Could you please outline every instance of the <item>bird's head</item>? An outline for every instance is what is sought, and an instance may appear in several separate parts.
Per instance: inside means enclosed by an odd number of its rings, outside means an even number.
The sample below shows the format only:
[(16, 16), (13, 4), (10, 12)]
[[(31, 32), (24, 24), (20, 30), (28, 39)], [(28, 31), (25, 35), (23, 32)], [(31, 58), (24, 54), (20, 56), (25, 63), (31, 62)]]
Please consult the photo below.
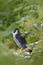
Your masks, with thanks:
[(16, 27), (12, 33), (14, 36), (19, 33), (19, 29), (17, 28)]
[(13, 33), (18, 32), (19, 32), (19, 29), (17, 28), (15, 28), (13, 32)]

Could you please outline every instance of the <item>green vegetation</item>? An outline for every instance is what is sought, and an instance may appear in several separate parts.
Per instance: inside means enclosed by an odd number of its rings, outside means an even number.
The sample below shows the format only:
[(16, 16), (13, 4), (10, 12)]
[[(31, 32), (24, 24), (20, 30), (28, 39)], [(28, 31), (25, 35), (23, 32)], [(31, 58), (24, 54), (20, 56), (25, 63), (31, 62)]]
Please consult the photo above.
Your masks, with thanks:
[[(43, 65), (43, 57), (42, 59), (43, 55), (43, 0), (35, 0), (37, 1), (33, 0), (2, 0), (4, 1), (0, 0), (0, 65), (24, 65), (25, 62), (27, 63), (25, 65), (29, 65), (27, 64), (33, 65), (37, 65), (35, 64), (39, 65), (37, 64), (42, 65)], [(15, 27), (19, 28), (20, 31), (22, 35), (26, 38), (27, 42), (28, 45), (34, 43), (38, 41), (39, 41), (41, 42), (37, 42), (40, 44), (37, 44), (38, 50), (36, 48), (34, 51), (34, 47), (31, 46), (33, 50), (33, 52), (37, 53), (35, 54), (36, 55), (37, 54), (37, 57), (35, 56), (34, 57), (34, 53), (31, 59), (26, 59), (18, 57), (13, 56), (11, 52), (12, 49), (17, 48), (15, 44), (14, 43), (12, 35), (11, 31), (12, 32), (13, 31)], [(9, 56), (4, 56), (4, 53), (6, 55), (7, 52), (9, 54), (7, 55)], [(37, 52), (40, 51), (41, 51), (41, 53)], [(24, 63), (23, 61), (24, 59)], [(40, 60), (40, 64), (39, 62)]]

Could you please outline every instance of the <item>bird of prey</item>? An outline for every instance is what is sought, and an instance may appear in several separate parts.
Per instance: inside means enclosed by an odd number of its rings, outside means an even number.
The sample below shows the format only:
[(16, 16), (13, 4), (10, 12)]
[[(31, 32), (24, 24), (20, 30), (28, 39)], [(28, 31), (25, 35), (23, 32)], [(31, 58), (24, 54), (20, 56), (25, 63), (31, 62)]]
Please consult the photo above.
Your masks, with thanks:
[(18, 28), (15, 28), (13, 32), (12, 31), (13, 37), (13, 38), (16, 44), (20, 49), (24, 50), (24, 49), (30, 52), (31, 54), (32, 50), (31, 49), (27, 47), (26, 43), (27, 43), (25, 38), (22, 36), (21, 35), (21, 34)]

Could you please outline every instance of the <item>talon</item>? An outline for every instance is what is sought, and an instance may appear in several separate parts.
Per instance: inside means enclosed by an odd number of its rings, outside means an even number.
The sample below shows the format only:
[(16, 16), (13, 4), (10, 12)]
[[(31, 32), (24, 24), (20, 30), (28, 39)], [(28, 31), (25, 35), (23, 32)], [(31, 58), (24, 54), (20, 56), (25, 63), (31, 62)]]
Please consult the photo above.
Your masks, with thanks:
[(22, 53), (23, 50), (22, 49), (18, 49), (18, 52), (21, 53)]

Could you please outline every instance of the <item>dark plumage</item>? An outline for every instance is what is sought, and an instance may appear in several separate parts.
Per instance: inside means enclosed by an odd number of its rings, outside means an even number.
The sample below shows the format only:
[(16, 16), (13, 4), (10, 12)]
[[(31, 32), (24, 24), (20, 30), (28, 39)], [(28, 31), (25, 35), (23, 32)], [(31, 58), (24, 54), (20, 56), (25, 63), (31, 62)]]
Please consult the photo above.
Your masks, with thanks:
[[(18, 46), (18, 47), (23, 49), (27, 48), (26, 44), (26, 40), (22, 35), (21, 37), (21, 33), (20, 33), (18, 28), (16, 28), (15, 30), (14, 28), (13, 34), (15, 34), (17, 30), (18, 31), (17, 34), (15, 36), (13, 35), (14, 40)], [(18, 41), (18, 42), (17, 43), (17, 41)]]
[(15, 37), (16, 37), (16, 38), (19, 42), (21, 46), (21, 48), (25, 49), (26, 47), (27, 49), (26, 42), (25, 38), (18, 33)]
[(18, 28), (15, 28), (13, 32), (12, 31), (13, 37), (13, 38), (16, 44), (19, 48), (24, 49), (31, 53), (33, 51), (31, 49), (26, 46), (26, 42), (27, 43), (25, 38), (22, 36), (21, 37), (21, 33), (20, 33)]

